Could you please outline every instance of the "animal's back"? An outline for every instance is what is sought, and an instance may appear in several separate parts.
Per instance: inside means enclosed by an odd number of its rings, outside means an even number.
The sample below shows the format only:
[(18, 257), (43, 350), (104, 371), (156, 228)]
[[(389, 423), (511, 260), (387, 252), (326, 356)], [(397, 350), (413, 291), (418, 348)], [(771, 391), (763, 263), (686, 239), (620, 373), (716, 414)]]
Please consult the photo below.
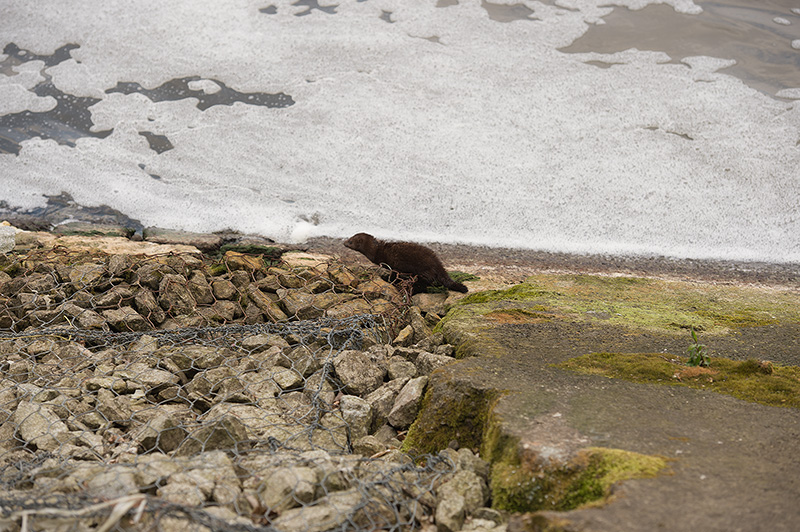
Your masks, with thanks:
[(365, 234), (355, 235), (345, 243), (346, 246), (359, 251), (376, 264), (385, 264), (395, 271), (416, 276), (428, 284), (440, 284), (449, 289), (465, 293), (469, 290), (466, 286), (451, 279), (433, 250), (419, 244), (408, 242), (385, 242)]

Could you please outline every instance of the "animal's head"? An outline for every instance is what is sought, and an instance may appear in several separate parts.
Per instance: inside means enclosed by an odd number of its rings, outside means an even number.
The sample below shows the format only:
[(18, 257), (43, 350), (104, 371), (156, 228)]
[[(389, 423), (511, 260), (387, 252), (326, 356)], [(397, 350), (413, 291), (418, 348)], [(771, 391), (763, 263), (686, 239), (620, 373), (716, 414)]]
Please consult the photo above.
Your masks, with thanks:
[(369, 243), (374, 240), (373, 236), (366, 233), (357, 233), (344, 242), (344, 246), (350, 249), (359, 250), (363, 250), (367, 248)]

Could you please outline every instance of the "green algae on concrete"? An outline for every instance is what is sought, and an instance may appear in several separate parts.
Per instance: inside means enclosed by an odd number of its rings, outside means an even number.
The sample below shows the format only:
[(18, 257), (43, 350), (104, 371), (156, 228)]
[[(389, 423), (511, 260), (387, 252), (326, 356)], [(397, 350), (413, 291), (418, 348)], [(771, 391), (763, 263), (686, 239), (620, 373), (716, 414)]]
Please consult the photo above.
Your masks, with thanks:
[(494, 508), (514, 512), (526, 512), (544, 510), (566, 511), (587, 505), (603, 504), (610, 497), (612, 485), (625, 480), (654, 477), (667, 466), (667, 461), (664, 457), (646, 455), (624, 450), (598, 447), (588, 447), (577, 452), (574, 457), (565, 464), (558, 464), (555, 468), (536, 471), (515, 462), (503, 462), (492, 465), (491, 486)]
[(555, 366), (582, 373), (622, 379), (636, 382), (683, 386), (708, 390), (733, 396), (737, 398), (770, 406), (800, 408), (800, 367), (776, 365), (755, 360), (736, 361), (724, 358), (713, 358), (710, 367), (706, 368), (685, 366), (686, 358), (662, 353), (592, 353), (565, 361)]
[(761, 326), (782, 322), (800, 322), (800, 298), (796, 292), (784, 290), (708, 284), (632, 277), (562, 274), (539, 274), (529, 278), (523, 283), (505, 290), (492, 290), (469, 295), (455, 304), (444, 321), (465, 318), (465, 311), (474, 316), (480, 316), (500, 310), (537, 313), (534, 319), (548, 317), (571, 322), (587, 322), (602, 320), (610, 324), (676, 333), (693, 328), (706, 334), (722, 334), (741, 327)]

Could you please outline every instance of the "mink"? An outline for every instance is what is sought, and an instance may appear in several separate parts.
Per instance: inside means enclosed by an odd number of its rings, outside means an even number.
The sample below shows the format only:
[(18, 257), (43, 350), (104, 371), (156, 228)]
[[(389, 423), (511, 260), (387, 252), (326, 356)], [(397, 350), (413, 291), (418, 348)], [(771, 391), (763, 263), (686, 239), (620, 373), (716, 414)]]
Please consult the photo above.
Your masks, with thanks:
[(363, 233), (358, 233), (344, 242), (345, 246), (361, 253), (374, 263), (380, 265), (385, 265), (397, 272), (415, 276), (424, 283), (441, 285), (451, 290), (466, 293), (469, 289), (464, 285), (451, 279), (433, 250), (419, 244), (408, 242), (390, 242), (379, 240), (369, 234)]

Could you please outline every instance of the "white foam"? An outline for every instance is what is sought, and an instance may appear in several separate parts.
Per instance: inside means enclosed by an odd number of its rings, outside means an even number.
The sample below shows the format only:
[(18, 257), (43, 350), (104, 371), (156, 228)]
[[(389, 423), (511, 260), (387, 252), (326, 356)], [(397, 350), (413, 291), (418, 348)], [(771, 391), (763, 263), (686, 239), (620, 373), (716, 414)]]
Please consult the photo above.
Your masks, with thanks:
[[(558, 4), (578, 11), (526, 2), (541, 21), (492, 22), (478, 0), (444, 8), (410, 0), (342, 1), (334, 16), (317, 11), (296, 18), (306, 8), (279, 1), (276, 16), (258, 13), (259, 3), (213, 1), (192, 3), (87, 1), (75, 6), (53, 1), (43, 5), (15, 0), (0, 21), (2, 38), (37, 53), (49, 53), (68, 42), (79, 44), (71, 59), (48, 70), (57, 86), (70, 94), (103, 98), (92, 110), (96, 130), (115, 128), (107, 139), (83, 138), (72, 148), (36, 139), (25, 142), (19, 156), (0, 155), (0, 175), (13, 176), (14, 190), (0, 187), (0, 200), (27, 207), (44, 204), (42, 195), (67, 191), (82, 205), (107, 204), (146, 224), (203, 232), (231, 228), (286, 240), (321, 235), (342, 237), (365, 230), (381, 237), (508, 246), (572, 252), (628, 253), (786, 262), (800, 260), (798, 209), (800, 202), (800, 106), (766, 97), (720, 71), (730, 60), (692, 57), (674, 65), (665, 54), (632, 50), (613, 55), (558, 53), (610, 10), (602, 0), (559, 0)], [(240, 92), (288, 93), (297, 103), (281, 110), (236, 103), (199, 110), (194, 99), (155, 103), (140, 94), (104, 94), (121, 81), (137, 82), (148, 89), (186, 75), (217, 80)], [(157, 155), (138, 132), (144, 130), (167, 136), (175, 148)], [(677, 0), (669, 3), (677, 10), (696, 12), (694, 4)], [(606, 70), (584, 63), (590, 59), (618, 63)], [(391, 11), (392, 25), (380, 19), (381, 11)]]

